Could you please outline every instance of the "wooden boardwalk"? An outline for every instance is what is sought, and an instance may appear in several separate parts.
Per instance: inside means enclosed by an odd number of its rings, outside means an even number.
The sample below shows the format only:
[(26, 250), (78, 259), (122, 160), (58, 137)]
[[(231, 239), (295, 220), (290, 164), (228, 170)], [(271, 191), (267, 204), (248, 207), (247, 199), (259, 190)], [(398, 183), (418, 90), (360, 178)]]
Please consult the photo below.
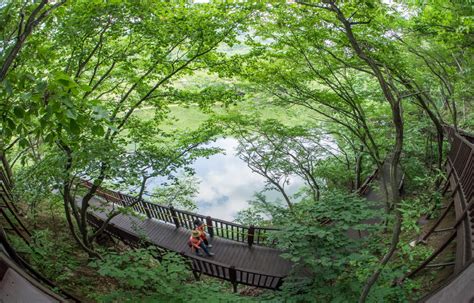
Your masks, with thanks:
[[(187, 244), (191, 231), (183, 227), (176, 228), (173, 224), (163, 222), (159, 220), (140, 215), (134, 216), (130, 215), (120, 214), (111, 220), (111, 228), (120, 230), (135, 237), (141, 238), (159, 247), (176, 252), (181, 253), (190, 258), (202, 260), (212, 263), (227, 265), (226, 267), (236, 267), (238, 275), (240, 271), (241, 280), (246, 280), (244, 276), (255, 274), (263, 275), (263, 278), (257, 278), (260, 280), (265, 278), (269, 283), (260, 282), (260, 287), (275, 288), (281, 284), (278, 279), (274, 279), (272, 283), (266, 276), (272, 276), (280, 278), (288, 275), (292, 267), (291, 262), (280, 257), (281, 251), (273, 248), (262, 246), (254, 246), (249, 247), (247, 244), (218, 237), (209, 240), (213, 246), (211, 250), (216, 256), (200, 258), (195, 256)], [(107, 202), (101, 199), (94, 197), (91, 201), (91, 207), (89, 213), (101, 221), (105, 220), (112, 209), (111, 205)], [(242, 284), (256, 284), (257, 282), (251, 281), (247, 283), (242, 282)], [(205, 271), (201, 272), (205, 274), (209, 273)], [(209, 275), (216, 276), (218, 273)], [(212, 273), (212, 268), (208, 271)]]
[(474, 135), (458, 130), (445, 124), (444, 129), (451, 147), (448, 153), (446, 162), (447, 180), (442, 193), (449, 202), (431, 227), (419, 240), (426, 242), (431, 234), (442, 229), (437, 229), (444, 220), (448, 213), (454, 210), (455, 222), (448, 230), (444, 230), (447, 234), (432, 254), (421, 264), (410, 272), (406, 277), (412, 277), (428, 266), (432, 262), (434, 263), (451, 242), (456, 241), (456, 254), (454, 262), (444, 262), (443, 267), (454, 265), (453, 274), (436, 289), (421, 299), (420, 302), (474, 302), (474, 175)]
[[(132, 197), (101, 188), (96, 194), (102, 198), (92, 198), (87, 220), (93, 225), (100, 224), (111, 210), (112, 205), (129, 206), (140, 215), (135, 216), (129, 215), (120, 215), (113, 219), (106, 232), (125, 239), (130, 244), (138, 243), (140, 239), (165, 249), (183, 254), (190, 262), (191, 268), (195, 274), (200, 273), (230, 281), (236, 291), (237, 283), (272, 289), (278, 289), (292, 268), (292, 263), (280, 257), (281, 251), (266, 246), (271, 244), (272, 239), (268, 236), (274, 229), (241, 225), (188, 212), (176, 210), (171, 207), (157, 205), (142, 201), (138, 204), (134, 203)], [(420, 301), (426, 302), (443, 302), (450, 299), (459, 302), (474, 302), (474, 293), (471, 288), (474, 278), (474, 136), (462, 132), (458, 132), (451, 127), (445, 126), (451, 146), (447, 162), (448, 178), (443, 194), (450, 191), (452, 200), (436, 223), (424, 238), (428, 237), (442, 220), (450, 208), (454, 207), (456, 214), (456, 223), (453, 227), (454, 231), (434, 254), (408, 275), (413, 275), (434, 259), (453, 239), (457, 236), (457, 248), (455, 274), (451, 277), (438, 289), (433, 291)], [(205, 221), (218, 236), (212, 239), (216, 256), (211, 258), (197, 257), (191, 253), (187, 243), (190, 233), (190, 223), (195, 217)], [(8, 218), (3, 209), (11, 210), (19, 224), (7, 220), (8, 225), (29, 244), (28, 232), (17, 216), (5, 187), (7, 184), (0, 164), (0, 198), (6, 205), (0, 205), (0, 216)], [(383, 196), (377, 185), (380, 181), (380, 175), (375, 172), (365, 183), (360, 194), (368, 200), (382, 202)], [(44, 282), (54, 288), (52, 283), (36, 273), (36, 279)], [(382, 175), (388, 176), (388, 166), (384, 165)], [(65, 295), (72, 300), (80, 302), (72, 296)], [(384, 204), (379, 204), (373, 207), (381, 208)], [(400, 178), (400, 189), (404, 178)], [(4, 240), (3, 247), (9, 247)], [(373, 224), (379, 220), (375, 217)], [(10, 257), (15, 254), (10, 252)]]
[[(363, 197), (368, 201), (374, 202), (371, 208), (377, 210), (381, 210), (387, 207), (386, 206), (384, 192), (383, 187), (382, 189), (383, 183), (382, 185), (383, 180), (389, 180), (390, 176), (390, 164), (386, 161), (383, 166), (383, 178), (378, 169), (373, 172), (367, 179), (358, 191), (358, 194)], [(348, 236), (353, 239), (359, 239), (368, 236), (369, 233), (366, 231), (359, 231), (352, 228), (348, 230)], [(399, 166), (397, 179), (398, 189), (401, 193), (404, 181), (404, 176), (403, 172)], [(375, 217), (363, 221), (362, 223), (367, 224), (378, 224), (382, 222), (382, 219), (379, 217)]]
[[(121, 239), (132, 245), (142, 240), (170, 251), (180, 253), (191, 261), (192, 270), (196, 274), (203, 274), (227, 280), (234, 284), (234, 290), (237, 284), (243, 284), (272, 289), (278, 289), (292, 268), (292, 263), (281, 257), (281, 251), (267, 246), (272, 246), (269, 235), (275, 231), (271, 228), (249, 227), (180, 210), (143, 201), (138, 201), (132, 197), (121, 193), (100, 188), (96, 195), (90, 202), (91, 206), (89, 210), (90, 222), (99, 225), (107, 218), (113, 207), (131, 206), (136, 215), (122, 214), (115, 217), (107, 228), (108, 233)], [(192, 221), (197, 218), (207, 223), (211, 235), (216, 235), (209, 240), (214, 247), (210, 250), (216, 254), (212, 257), (199, 257), (192, 253), (187, 243), (191, 233)], [(365, 190), (359, 194), (365, 196), (369, 200), (378, 202), (373, 207), (384, 208), (384, 200), (379, 188), (380, 180), (380, 174), (375, 171), (365, 184)], [(357, 239), (366, 235), (352, 229), (347, 235)], [(389, 165), (385, 164), (382, 172), (386, 178), (389, 172)], [(375, 224), (379, 222), (380, 218), (373, 218), (364, 223)], [(89, 188), (92, 184), (85, 182), (85, 186)]]
[[(244, 243), (219, 237), (211, 238), (210, 242), (213, 246), (210, 250), (216, 254), (212, 257), (200, 257), (191, 252), (191, 248), (187, 244), (192, 231), (185, 227), (177, 227), (173, 224), (138, 214), (133, 215), (121, 214), (112, 219), (107, 229), (108, 233), (118, 237), (133, 245), (140, 241), (144, 241), (170, 251), (180, 253), (190, 261), (191, 268), (197, 278), (203, 274), (230, 281), (236, 290), (238, 284), (242, 284), (265, 288), (278, 289), (283, 282), (283, 278), (289, 274), (292, 268), (292, 263), (280, 257), (281, 251), (270, 247), (255, 245), (250, 246)], [(102, 199), (94, 197), (90, 202), (91, 206), (88, 212), (92, 224), (101, 224), (112, 210), (111, 203)], [(75, 202), (79, 203), (79, 199)]]

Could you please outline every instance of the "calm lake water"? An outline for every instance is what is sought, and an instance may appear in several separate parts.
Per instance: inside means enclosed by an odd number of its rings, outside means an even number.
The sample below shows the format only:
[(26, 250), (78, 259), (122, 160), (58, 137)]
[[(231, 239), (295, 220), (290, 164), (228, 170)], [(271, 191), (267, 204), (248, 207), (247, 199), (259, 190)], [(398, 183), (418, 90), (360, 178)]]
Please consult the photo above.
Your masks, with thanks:
[[(208, 159), (204, 158), (197, 159), (192, 166), (196, 173), (195, 175), (200, 182), (196, 202), (198, 208), (197, 212), (209, 216), (226, 220), (233, 221), (238, 211), (242, 210), (248, 207), (248, 201), (252, 199), (255, 192), (261, 191), (264, 187), (265, 183), (265, 178), (257, 174), (252, 172), (245, 162), (235, 155), (238, 144), (237, 140), (233, 138), (220, 138), (208, 146), (219, 147), (224, 150), (223, 154), (211, 155)], [(290, 194), (295, 193), (303, 183), (299, 178), (292, 178), (286, 188)], [(163, 180), (162, 178), (156, 178), (147, 184), (147, 190), (149, 191), (160, 184)], [(277, 191), (267, 192), (267, 197), (273, 199), (282, 197)]]

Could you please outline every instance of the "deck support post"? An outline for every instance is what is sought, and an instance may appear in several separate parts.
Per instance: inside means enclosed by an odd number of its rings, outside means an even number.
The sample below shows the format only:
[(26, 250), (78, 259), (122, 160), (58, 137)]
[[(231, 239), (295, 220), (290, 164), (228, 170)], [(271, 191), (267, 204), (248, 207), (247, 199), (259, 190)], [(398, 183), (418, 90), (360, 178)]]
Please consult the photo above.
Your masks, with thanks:
[(190, 271), (191, 270), (196, 281), (199, 281), (200, 279), (200, 274), (198, 274), (198, 272), (193, 269), (192, 262), (186, 255), (184, 251), (181, 251), (180, 254), (185, 260), (185, 262)]
[(277, 290), (281, 290), (280, 289), (283, 283), (283, 278), (279, 278), (278, 282), (275, 289)]
[(235, 294), (237, 291), (237, 287), (238, 285), (237, 280), (237, 276), (235, 266), (231, 266), (229, 269), (229, 274), (230, 282), (231, 282), (233, 286), (233, 290)]
[(197, 271), (192, 270), (193, 275), (196, 281), (200, 281), (200, 276)]
[(213, 228), (212, 219), (210, 216), (207, 216), (206, 219), (207, 230), (211, 238), (215, 237), (214, 236), (214, 232)]
[(255, 229), (254, 225), (250, 225), (248, 231), (247, 238), (248, 246), (251, 247), (252, 247), (254, 240)]

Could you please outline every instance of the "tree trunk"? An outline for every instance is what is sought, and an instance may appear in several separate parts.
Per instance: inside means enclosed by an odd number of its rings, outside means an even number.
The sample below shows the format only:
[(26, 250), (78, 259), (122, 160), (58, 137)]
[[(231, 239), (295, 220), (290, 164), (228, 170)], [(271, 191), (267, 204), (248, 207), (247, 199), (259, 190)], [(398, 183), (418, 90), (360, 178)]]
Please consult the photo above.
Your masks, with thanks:
[(23, 26), (24, 18), (23, 12), (20, 17), (20, 22), (17, 37), (15, 44), (6, 57), (0, 69), (0, 83), (5, 79), (12, 64), (22, 48), (27, 38), (31, 34), (35, 27), (39, 25), (51, 12), (53, 10), (65, 3), (66, 0), (61, 1), (55, 4), (49, 8), (45, 10), (42, 9), (48, 4), (48, 0), (42, 0), (34, 10), (33, 10)]
[(4, 172), (6, 180), (5, 181), (9, 184), (5, 184), (10, 190), (13, 186), (13, 175), (12, 170), (6, 157), (5, 153), (2, 151), (0, 151), (0, 157), (3, 168), (4, 168)]
[(357, 190), (361, 185), (362, 164), (363, 162), (363, 145), (361, 145), (359, 151), (357, 152), (355, 164), (355, 177), (354, 182), (355, 182), (354, 186), (354, 190)]
[(389, 188), (391, 200), (395, 217), (395, 222), (392, 233), (392, 238), (389, 250), (380, 261), (380, 265), (367, 281), (359, 298), (359, 302), (365, 302), (372, 286), (375, 284), (383, 268), (389, 261), (395, 252), (399, 241), (401, 231), (402, 219), (402, 215), (397, 206), (400, 202), (401, 198), (400, 197), (398, 179), (399, 171), (398, 166), (400, 162), (400, 159), (403, 146), (403, 124), (400, 100), (392, 106), (392, 118), (396, 131), (396, 141), (394, 146), (390, 163), (390, 188)]
[(403, 122), (401, 106), (401, 99), (395, 96), (391, 86), (390, 86), (376, 61), (368, 54), (364, 50), (359, 43), (353, 32), (351, 23), (333, 1), (328, 1), (332, 10), (336, 13), (338, 20), (343, 24), (347, 38), (358, 57), (365, 62), (370, 67), (378, 81), (381, 89), (385, 98), (391, 106), (392, 116), (392, 121), (395, 128), (396, 136), (395, 143), (392, 150), (392, 156), (390, 162), (390, 176), (389, 203), (394, 210), (395, 220), (395, 224), (393, 228), (392, 239), (388, 253), (381, 259), (379, 267), (368, 280), (359, 298), (359, 302), (365, 302), (372, 286), (375, 284), (384, 266), (389, 262), (395, 251), (398, 243), (401, 230), (401, 222), (402, 218), (397, 206), (400, 202), (400, 198), (397, 181), (399, 163), (403, 146)]

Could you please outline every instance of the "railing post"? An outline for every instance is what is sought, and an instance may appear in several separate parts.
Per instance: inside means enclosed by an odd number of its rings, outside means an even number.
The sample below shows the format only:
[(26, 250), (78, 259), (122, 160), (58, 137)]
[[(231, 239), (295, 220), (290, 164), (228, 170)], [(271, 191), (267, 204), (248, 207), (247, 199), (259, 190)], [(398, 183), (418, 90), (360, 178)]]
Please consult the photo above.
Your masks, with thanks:
[(124, 207), (128, 206), (125, 200), (125, 198), (123, 194), (119, 192), (118, 191), (118, 196), (117, 201), (113, 201), (119, 204), (123, 207)]
[(148, 203), (147, 203), (142, 200), (140, 200), (140, 202), (142, 205), (143, 209), (144, 209), (146, 214), (149, 219), (151, 219), (151, 217), (152, 219), (151, 214), (148, 207)]
[(279, 277), (278, 279), (279, 279), (277, 284), (275, 288), (276, 290), (280, 290), (281, 287), (283, 283), (283, 278)]
[(237, 291), (237, 284), (238, 286), (237, 279), (237, 275), (236, 271), (235, 266), (231, 266), (229, 269), (229, 274), (230, 282), (231, 282), (233, 286), (233, 290), (235, 294)]
[(171, 215), (175, 224), (176, 228), (179, 228), (180, 226), (179, 219), (173, 206), (170, 206), (170, 209)]
[(248, 246), (251, 247), (252, 247), (254, 241), (255, 229), (254, 225), (250, 225), (248, 231), (247, 239), (248, 241)]
[(186, 256), (184, 251), (181, 251), (180, 254), (185, 261), (185, 262), (189, 268), (191, 270), (196, 281), (198, 281), (200, 280), (200, 276), (193, 268), (192, 264), (192, 260)]
[(210, 216), (207, 216), (206, 219), (207, 230), (211, 238), (215, 237), (214, 236), (214, 232), (213, 228), (212, 219)]

